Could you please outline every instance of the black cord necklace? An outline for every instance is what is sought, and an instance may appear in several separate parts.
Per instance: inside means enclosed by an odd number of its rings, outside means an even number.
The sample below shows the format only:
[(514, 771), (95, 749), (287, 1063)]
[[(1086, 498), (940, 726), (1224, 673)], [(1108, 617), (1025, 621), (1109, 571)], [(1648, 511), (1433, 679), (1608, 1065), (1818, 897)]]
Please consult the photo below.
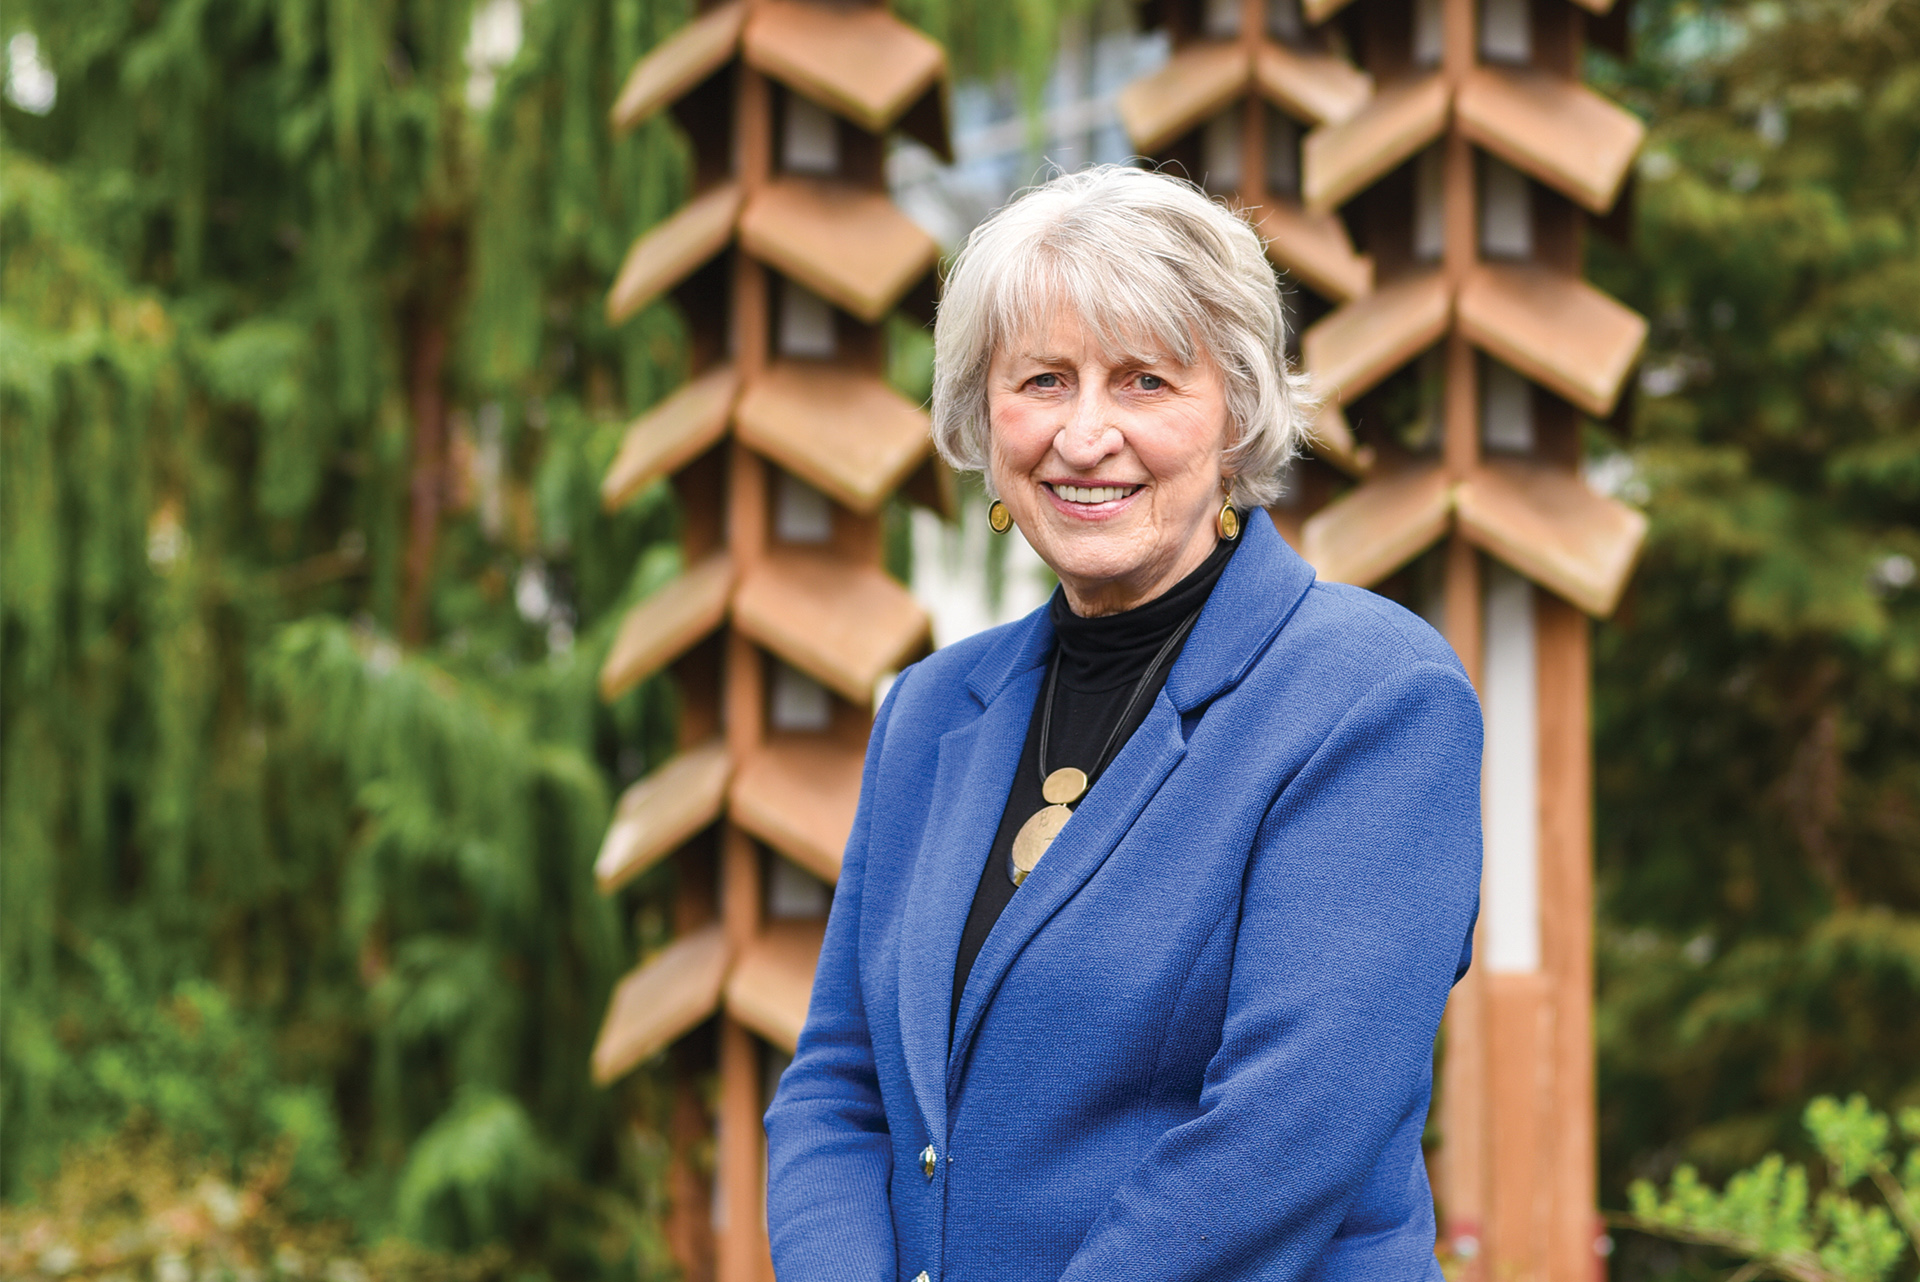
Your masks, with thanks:
[(1091, 771), (1066, 766), (1050, 772), (1047, 768), (1051, 726), (1060, 661), (1057, 643), (1044, 694), (1037, 759), (1044, 801), (1051, 803), (1029, 816), (1014, 838), (1009, 875), (1017, 888), (1030, 874), (1073, 814), (1072, 806), (1082, 798), (1107, 765), (1123, 727), (1129, 723), (1137, 705), (1160, 668), (1190, 632), (1204, 606), (1204, 601), (1173, 631), (1136, 682), (1121, 713), (1110, 730)]

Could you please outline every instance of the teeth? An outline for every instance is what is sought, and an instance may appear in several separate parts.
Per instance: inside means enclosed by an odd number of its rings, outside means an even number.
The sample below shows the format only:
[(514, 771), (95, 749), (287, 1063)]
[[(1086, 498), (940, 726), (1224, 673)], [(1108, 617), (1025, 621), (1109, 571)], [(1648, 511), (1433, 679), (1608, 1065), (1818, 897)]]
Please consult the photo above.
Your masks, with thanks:
[(1056, 495), (1068, 502), (1087, 504), (1094, 504), (1114, 501), (1126, 496), (1136, 487), (1128, 486), (1112, 486), (1086, 487), (1056, 484), (1052, 487)]

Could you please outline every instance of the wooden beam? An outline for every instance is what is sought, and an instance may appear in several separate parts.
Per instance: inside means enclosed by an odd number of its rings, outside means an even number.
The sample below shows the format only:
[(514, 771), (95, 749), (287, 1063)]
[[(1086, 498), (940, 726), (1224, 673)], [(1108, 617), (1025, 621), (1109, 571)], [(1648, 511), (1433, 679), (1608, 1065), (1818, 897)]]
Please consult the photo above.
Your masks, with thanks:
[(1468, 277), (1456, 304), (1461, 332), (1478, 347), (1592, 415), (1603, 419), (1612, 413), (1627, 376), (1643, 348), (1648, 329), (1645, 319), (1579, 278), (1538, 266), (1483, 263)]
[(1308, 23), (1318, 26), (1351, 4), (1353, 0), (1301, 0), (1302, 13)]
[(626, 256), (606, 301), (606, 315), (609, 325), (619, 325), (722, 251), (732, 239), (744, 193), (738, 184), (728, 183), (707, 192), (635, 240)]
[(870, 325), (881, 320), (936, 263), (940, 249), (934, 239), (897, 209), (884, 193), (840, 183), (787, 177), (767, 185), (753, 194), (740, 218), (741, 244), (755, 257)]
[(909, 592), (876, 566), (854, 566), (834, 558), (794, 551), (770, 555), (763, 564), (743, 577), (732, 604), (736, 629), (859, 706), (868, 706), (881, 673), (898, 668), (927, 635), (928, 618)]
[(1638, 118), (1576, 80), (1537, 70), (1483, 66), (1475, 67), (1458, 93), (1455, 110), (1461, 134), (1513, 166), (1566, 195), (1592, 213), (1603, 214), (1611, 208), (1647, 132)]
[(1302, 363), (1312, 378), (1315, 394), (1348, 405), (1446, 335), (1452, 311), (1451, 292), (1442, 273), (1430, 272), (1407, 278), (1344, 305), (1308, 329), (1301, 338)]
[(1597, 1197), (1597, 1151), (1592, 1120), (1596, 1110), (1593, 1032), (1593, 947), (1592, 790), (1590, 688), (1590, 625), (1578, 608), (1544, 596), (1537, 601), (1537, 694), (1539, 710), (1541, 884), (1545, 967), (1554, 996), (1552, 1115), (1557, 1119), (1581, 1119), (1586, 1125), (1556, 1125), (1550, 1159), (1556, 1193), (1550, 1214), (1548, 1272), (1549, 1282), (1585, 1282), (1596, 1275)]
[(1351, 302), (1372, 292), (1374, 281), (1374, 259), (1355, 250), (1344, 223), (1333, 213), (1309, 213), (1289, 198), (1267, 195), (1257, 212), (1254, 225), (1265, 241), (1267, 256), (1277, 265), (1288, 270), (1316, 292), (1337, 303)]
[(1487, 459), (1457, 488), (1455, 498), (1462, 535), (1528, 578), (1595, 617), (1607, 617), (1615, 607), (1631, 573), (1647, 529), (1647, 518), (1640, 511), (1593, 492), (1576, 474), (1554, 466), (1514, 459)]
[(1302, 553), (1323, 580), (1368, 586), (1378, 582), (1428, 548), (1448, 531), (1452, 509), (1452, 484), (1444, 469), (1433, 464), (1372, 478), (1309, 518), (1302, 527)]
[(795, 1050), (806, 1017), (825, 926), (825, 921), (777, 921), (768, 923), (757, 938), (743, 950), (726, 983), (724, 998), (729, 1015), (740, 1023), (790, 1054)]
[(1366, 106), (1374, 91), (1373, 78), (1341, 57), (1329, 54), (1308, 53), (1266, 40), (1260, 44), (1254, 60), (1254, 79), (1262, 95), (1276, 106), (1310, 125), (1338, 124), (1350, 119)]
[(1486, 975), (1488, 1053), (1489, 1151), (1492, 1179), (1487, 1221), (1487, 1272), (1492, 1279), (1527, 1278), (1549, 1282), (1547, 1267), (1553, 1205), (1564, 1193), (1556, 1187), (1550, 1155), (1554, 1131), (1574, 1120), (1553, 1116), (1554, 1024), (1553, 985), (1542, 973), (1505, 973)]
[(790, 361), (774, 363), (742, 396), (735, 420), (740, 440), (858, 514), (872, 515), (929, 452), (930, 428), (927, 415), (872, 374), (837, 366)]
[(840, 745), (814, 737), (782, 736), (770, 739), (740, 770), (728, 795), (729, 812), (741, 827), (831, 885), (838, 881), (844, 849), (856, 815), (865, 754), (859, 745)]
[(1248, 88), (1252, 66), (1245, 48), (1236, 42), (1196, 42), (1177, 51), (1159, 71), (1127, 85), (1118, 96), (1116, 110), (1133, 146), (1143, 154), (1154, 153), (1219, 113)]
[(1340, 123), (1322, 125), (1308, 133), (1302, 145), (1302, 194), (1307, 210), (1324, 212), (1332, 210), (1416, 154), (1445, 131), (1451, 97), (1445, 78), (1438, 73), (1379, 89), (1360, 111)]
[(716, 740), (676, 756), (623, 792), (593, 868), (599, 892), (609, 895), (720, 818), (734, 766), (722, 742)]
[(746, 0), (716, 6), (677, 32), (636, 63), (610, 111), (610, 125), (616, 136), (633, 128), (696, 87), (734, 57), (747, 16)]
[(813, 101), (875, 134), (889, 130), (946, 73), (946, 58), (940, 45), (880, 7), (841, 7), (784, 0), (765, 0), (755, 6), (743, 34), (746, 63)]
[(728, 364), (692, 381), (630, 424), (614, 461), (600, 486), (603, 510), (611, 512), (618, 510), (655, 480), (680, 469), (717, 444), (724, 435), (741, 382), (735, 370)]
[(620, 981), (613, 995), (592, 1055), (593, 1081), (604, 1086), (624, 1075), (650, 1055), (708, 1018), (718, 1007), (732, 952), (722, 928), (717, 923), (676, 940)]
[(612, 701), (667, 664), (719, 627), (725, 619), (735, 574), (733, 560), (727, 553), (717, 553), (633, 606), (624, 618), (598, 678), (601, 698)]

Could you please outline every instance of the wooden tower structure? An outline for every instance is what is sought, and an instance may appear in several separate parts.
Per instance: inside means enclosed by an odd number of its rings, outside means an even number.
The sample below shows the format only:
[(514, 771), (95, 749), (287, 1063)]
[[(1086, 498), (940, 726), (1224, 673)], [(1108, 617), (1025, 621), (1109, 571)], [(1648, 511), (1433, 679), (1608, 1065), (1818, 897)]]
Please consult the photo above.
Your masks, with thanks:
[(610, 510), (661, 478), (672, 478), (683, 515), (683, 574), (632, 608), (599, 676), (607, 699), (668, 668), (681, 698), (679, 752), (623, 793), (595, 869), (607, 894), (667, 857), (677, 862), (674, 940), (622, 979), (607, 1011), (592, 1060), (596, 1081), (612, 1082), (664, 1047), (675, 1077), (668, 1242), (689, 1279), (752, 1282), (772, 1278), (765, 1229), (763, 1109), (804, 1017), (833, 884), (852, 822), (877, 686), (926, 647), (929, 621), (909, 593), (882, 569), (881, 507), (899, 490), (936, 504), (951, 487), (931, 455), (927, 416), (885, 384), (885, 322), (901, 307), (930, 320), (937, 244), (889, 202), (884, 179), (886, 137), (898, 129), (947, 154), (946, 65), (942, 49), (876, 4), (735, 0), (705, 10), (635, 66), (611, 114), (619, 131), (670, 108), (690, 139), (695, 171), (691, 202), (631, 246), (606, 303), (613, 324), (671, 293), (687, 318), (693, 375), (687, 385), (632, 424), (602, 487)]
[(1269, 255), (1312, 293), (1298, 297), (1301, 360), (1325, 402), (1314, 449), (1274, 517), (1323, 577), (1387, 590), (1428, 615), (1452, 641), (1482, 696), (1488, 730), (1485, 764), (1486, 864), (1474, 970), (1456, 991), (1447, 1018), (1435, 1180), (1444, 1244), (1486, 1282), (1584, 1282), (1604, 1273), (1596, 1211), (1591, 1005), (1591, 799), (1588, 616), (1606, 616), (1618, 602), (1645, 531), (1641, 514), (1591, 490), (1579, 474), (1584, 423), (1613, 415), (1647, 333), (1644, 320), (1582, 280), (1584, 233), (1615, 206), (1645, 132), (1636, 119), (1580, 82), (1584, 43), (1624, 35), (1615, 0), (1161, 0), (1148, 19), (1167, 26), (1175, 48), (1168, 65), (1124, 92), (1120, 110), (1136, 146), (1246, 206), (1269, 241)]

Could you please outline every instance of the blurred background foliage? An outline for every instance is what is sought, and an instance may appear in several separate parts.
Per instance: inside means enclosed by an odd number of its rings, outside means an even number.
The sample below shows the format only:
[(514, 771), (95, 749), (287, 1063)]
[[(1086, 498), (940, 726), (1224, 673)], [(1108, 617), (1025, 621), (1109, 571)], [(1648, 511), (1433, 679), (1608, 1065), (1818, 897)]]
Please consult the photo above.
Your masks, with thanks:
[[(1624, 252), (1595, 241), (1596, 279), (1647, 315), (1653, 328), (1632, 421), (1628, 490), (1653, 518), (1648, 552), (1620, 615), (1597, 632), (1596, 711), (1601, 924), (1599, 1025), (1604, 1198), (1618, 1208), (1633, 1177), (1664, 1178), (1683, 1161), (1718, 1179), (1774, 1150), (1812, 1159), (1798, 1119), (1810, 1096), (1863, 1091), (1884, 1109), (1920, 1104), (1920, 518), (1920, 4), (1905, 0), (1717, 4), (1643, 3), (1634, 60), (1597, 65), (1597, 78), (1653, 124), (1638, 170), (1635, 242)], [(1667, 1247), (1628, 1237), (1616, 1277), (1723, 1276)]]
[[(0, 39), (30, 32), (59, 89), (49, 111), (0, 104), (0, 1192), (6, 1260), (74, 1270), (246, 1268), (287, 1276), (665, 1276), (657, 1225), (666, 1101), (645, 1070), (610, 1094), (590, 1089), (583, 1065), (618, 970), (665, 936), (668, 864), (611, 903), (594, 895), (589, 867), (611, 797), (669, 745), (673, 695), (658, 683), (602, 707), (592, 680), (621, 608), (675, 573), (675, 513), (664, 490), (608, 517), (596, 489), (625, 421), (676, 383), (683, 359), (677, 318), (663, 305), (610, 332), (600, 302), (625, 244), (684, 198), (684, 146), (664, 122), (612, 140), (604, 111), (632, 61), (686, 17), (679, 0), (15, 0)], [(1798, 1118), (1811, 1095), (1862, 1090), (1887, 1109), (1920, 1102), (1920, 163), (1920, 0), (1642, 1), (1630, 60), (1595, 57), (1595, 78), (1652, 122), (1627, 249), (1594, 242), (1595, 277), (1654, 321), (1649, 357), (1624, 436), (1594, 433), (1599, 469), (1654, 518), (1648, 557), (1623, 613), (1597, 633), (1603, 1195), (1690, 1164), (1715, 1180), (1775, 1149), (1811, 1158)], [(1036, 102), (1069, 0), (902, 0), (901, 12), (953, 44), (963, 72), (1012, 75)], [(1713, 1256), (1624, 1233), (1616, 1278), (1718, 1277)]]

